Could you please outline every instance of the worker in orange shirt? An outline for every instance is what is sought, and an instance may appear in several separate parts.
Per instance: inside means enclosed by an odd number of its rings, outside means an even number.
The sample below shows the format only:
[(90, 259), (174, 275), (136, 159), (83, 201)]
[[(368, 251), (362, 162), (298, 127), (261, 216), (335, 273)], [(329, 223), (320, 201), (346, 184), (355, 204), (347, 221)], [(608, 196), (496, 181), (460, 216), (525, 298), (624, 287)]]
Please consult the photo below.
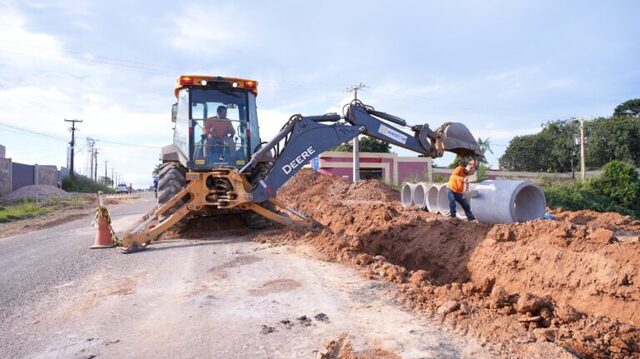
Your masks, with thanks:
[(206, 135), (209, 161), (212, 162), (220, 161), (225, 162), (225, 154), (229, 154), (233, 152), (231, 146), (233, 146), (233, 136), (235, 135), (235, 131), (231, 122), (227, 117), (227, 107), (222, 105), (217, 107), (217, 116), (214, 116), (207, 119), (203, 128), (203, 135)]
[(469, 185), (467, 176), (476, 171), (477, 167), (476, 161), (472, 160), (465, 167), (459, 166), (455, 168), (450, 178), (447, 186), (448, 190), (448, 196), (450, 211), (450, 215), (452, 218), (456, 218), (456, 202), (458, 202), (462, 207), (468, 220), (470, 221), (475, 220), (469, 204), (464, 195), (465, 189)]

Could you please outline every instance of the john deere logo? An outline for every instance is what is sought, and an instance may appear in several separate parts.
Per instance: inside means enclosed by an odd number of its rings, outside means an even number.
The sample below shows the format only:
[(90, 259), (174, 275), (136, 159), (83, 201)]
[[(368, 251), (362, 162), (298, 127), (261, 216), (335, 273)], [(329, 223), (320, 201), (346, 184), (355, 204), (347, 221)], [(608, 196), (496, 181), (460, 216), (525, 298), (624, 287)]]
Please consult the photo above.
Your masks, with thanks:
[(304, 165), (308, 160), (312, 158), (316, 151), (312, 146), (310, 146), (292, 161), (290, 163), (286, 164), (282, 167), (283, 172), (288, 175), (290, 173), (299, 166)]

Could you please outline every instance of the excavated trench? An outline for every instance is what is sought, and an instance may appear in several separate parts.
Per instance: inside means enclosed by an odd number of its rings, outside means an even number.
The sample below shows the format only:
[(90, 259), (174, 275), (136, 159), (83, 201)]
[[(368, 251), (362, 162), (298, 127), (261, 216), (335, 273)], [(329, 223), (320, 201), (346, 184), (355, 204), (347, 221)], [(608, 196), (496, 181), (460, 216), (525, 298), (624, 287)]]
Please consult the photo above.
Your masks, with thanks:
[[(358, 265), (370, 276), (383, 278), (402, 284), (408, 299), (421, 308), (431, 308), (437, 314), (444, 302), (455, 301), (455, 309), (464, 303), (472, 308), (473, 316), (455, 311), (455, 320), (463, 322), (479, 335), (502, 340), (513, 340), (515, 326), (522, 329), (522, 335), (532, 335), (558, 344), (571, 352), (588, 357), (604, 357), (618, 353), (638, 355), (640, 334), (636, 326), (640, 324), (640, 222), (614, 213), (576, 212), (553, 211), (556, 220), (538, 220), (521, 223), (492, 225), (453, 219), (421, 210), (403, 208), (397, 191), (378, 181), (372, 180), (353, 184), (339, 178), (302, 171), (279, 192), (279, 197), (324, 225), (325, 229), (318, 232), (290, 231), (260, 236), (258, 240), (310, 244), (330, 259)], [(527, 299), (535, 304), (526, 306)]]
[(404, 301), (415, 309), (438, 318), (455, 328), (465, 327), (470, 334), (490, 340), (517, 351), (528, 342), (550, 342), (574, 354), (585, 357), (640, 357), (640, 351), (640, 260), (640, 222), (614, 213), (552, 211), (556, 220), (537, 220), (523, 223), (490, 225), (454, 219), (414, 208), (402, 208), (400, 192), (379, 181), (371, 180), (353, 184), (336, 177), (326, 176), (303, 170), (280, 190), (278, 197), (323, 225), (323, 229), (316, 231), (282, 228), (257, 233), (247, 230), (239, 217), (230, 217), (222, 223), (218, 218), (198, 219), (177, 234), (182, 238), (198, 238), (222, 231), (263, 242), (312, 245), (323, 257), (359, 267), (366, 276), (398, 283)]

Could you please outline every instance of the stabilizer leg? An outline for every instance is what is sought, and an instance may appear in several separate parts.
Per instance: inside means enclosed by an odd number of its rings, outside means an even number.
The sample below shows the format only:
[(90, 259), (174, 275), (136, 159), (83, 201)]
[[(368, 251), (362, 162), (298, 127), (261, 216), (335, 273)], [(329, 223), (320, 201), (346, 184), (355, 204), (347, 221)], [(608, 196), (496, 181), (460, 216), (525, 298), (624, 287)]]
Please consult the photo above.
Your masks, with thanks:
[(292, 214), (293, 216), (298, 218), (297, 220), (272, 211), (256, 203), (250, 202), (241, 205), (242, 209), (251, 210), (272, 221), (287, 226), (317, 227), (318, 223), (307, 217), (300, 212), (288, 206), (281, 201), (275, 198), (270, 198), (268, 201), (284, 211)]
[[(156, 210), (145, 220), (135, 228), (124, 236), (123, 241), (123, 246), (120, 250), (124, 253), (131, 253), (143, 249), (152, 241), (156, 239), (165, 231), (177, 223), (187, 215), (190, 211), (189, 206), (194, 198), (191, 190), (195, 185), (193, 181), (179, 192), (167, 202)], [(158, 219), (163, 214), (171, 208), (186, 195), (189, 195), (191, 198), (173, 213), (162, 221), (154, 225), (152, 223)]]

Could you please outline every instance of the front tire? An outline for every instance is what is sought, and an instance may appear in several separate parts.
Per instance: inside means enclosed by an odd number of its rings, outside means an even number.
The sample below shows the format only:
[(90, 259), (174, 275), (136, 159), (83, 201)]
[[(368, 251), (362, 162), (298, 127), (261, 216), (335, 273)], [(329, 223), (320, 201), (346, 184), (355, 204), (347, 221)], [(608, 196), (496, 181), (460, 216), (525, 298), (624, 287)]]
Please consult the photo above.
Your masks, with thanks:
[[(186, 186), (186, 169), (179, 162), (167, 162), (162, 165), (159, 172), (158, 187), (157, 197), (158, 199), (158, 206), (164, 205)], [(177, 203), (164, 213), (163, 217), (158, 220), (162, 220), (173, 213), (185, 203), (187, 199), (183, 198)]]

